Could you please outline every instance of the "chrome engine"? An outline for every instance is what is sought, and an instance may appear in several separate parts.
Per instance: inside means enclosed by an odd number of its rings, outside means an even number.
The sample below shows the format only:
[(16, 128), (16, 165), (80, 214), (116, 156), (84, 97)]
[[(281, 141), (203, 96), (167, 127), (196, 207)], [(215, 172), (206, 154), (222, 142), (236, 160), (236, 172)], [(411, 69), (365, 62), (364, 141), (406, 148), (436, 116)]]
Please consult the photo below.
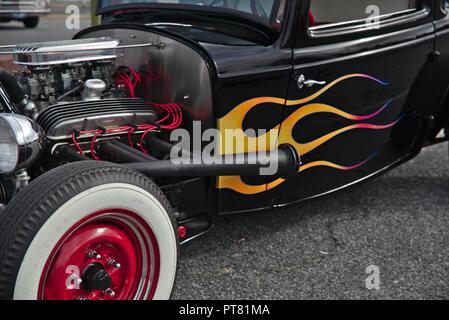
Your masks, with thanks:
[[(141, 140), (146, 134), (159, 128), (158, 113), (153, 104), (135, 96), (135, 90), (141, 81), (140, 73), (131, 66), (121, 66), (119, 62), (124, 55), (120, 47), (120, 41), (107, 37), (100, 38), (17, 45), (13, 53), (13, 63), (18, 67), (13, 74), (0, 68), (0, 129), (0, 205), (28, 184), (30, 177), (27, 170), (42, 156), (47, 156), (49, 161), (36, 168), (34, 173), (45, 171), (44, 166), (50, 167), (55, 159), (53, 152), (60, 147), (67, 145), (81, 156), (99, 160), (96, 154), (96, 143), (102, 140), (115, 140), (123, 136), (126, 140), (129, 148), (138, 147), (143, 151)], [(164, 126), (170, 129), (173, 125), (168, 124)], [(165, 112), (172, 112), (173, 106)], [(170, 114), (163, 119), (170, 119)]]
[(129, 95), (129, 86), (117, 80), (119, 72), (123, 75), (126, 71), (126, 67), (119, 66), (117, 61), (122, 53), (119, 47), (121, 41), (108, 37), (101, 38), (61, 41), (44, 43), (24, 44), (17, 45), (14, 51), (13, 62), (22, 67), (15, 75), (18, 84), (27, 98), (21, 109), (21, 113), (35, 120), (45, 130), (48, 139), (58, 141), (70, 138), (74, 130), (78, 132), (88, 132), (100, 128), (113, 128), (132, 125), (136, 127), (156, 122), (156, 112), (142, 100)]
[(70, 139), (72, 133), (76, 132), (80, 133), (87, 132), (86, 137), (91, 136), (90, 132), (93, 132), (99, 128), (108, 129), (118, 128), (129, 125), (135, 127), (156, 122), (157, 118), (157, 113), (140, 99), (122, 98), (120, 99), (107, 99), (95, 101), (87, 101), (53, 105), (44, 110), (38, 117), (36, 121), (45, 131), (48, 139), (54, 141)]
[(150, 162), (169, 159), (173, 146), (168, 141), (173, 131), (181, 128), (189, 130), (191, 121), (209, 119), (212, 103), (209, 70), (205, 61), (195, 50), (173, 39), (143, 31), (120, 29), (120, 32), (113, 32), (115, 39), (95, 31), (89, 34), (94, 38), (63, 41), (1, 46), (0, 54), (7, 57), (0, 69), (0, 207), (9, 202), (32, 180), (68, 162), (90, 160), (126, 164), (134, 162)]

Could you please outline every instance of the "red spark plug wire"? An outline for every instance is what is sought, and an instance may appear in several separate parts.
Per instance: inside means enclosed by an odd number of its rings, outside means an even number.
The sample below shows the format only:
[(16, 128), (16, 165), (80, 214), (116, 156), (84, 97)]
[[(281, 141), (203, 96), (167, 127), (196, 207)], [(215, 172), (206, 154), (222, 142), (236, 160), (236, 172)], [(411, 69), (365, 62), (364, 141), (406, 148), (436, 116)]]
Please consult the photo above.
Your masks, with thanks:
[(77, 141), (76, 137), (76, 133), (75, 130), (72, 134), (72, 141), (75, 147), (79, 153), (80, 155), (84, 155), (84, 153), (82, 149)]

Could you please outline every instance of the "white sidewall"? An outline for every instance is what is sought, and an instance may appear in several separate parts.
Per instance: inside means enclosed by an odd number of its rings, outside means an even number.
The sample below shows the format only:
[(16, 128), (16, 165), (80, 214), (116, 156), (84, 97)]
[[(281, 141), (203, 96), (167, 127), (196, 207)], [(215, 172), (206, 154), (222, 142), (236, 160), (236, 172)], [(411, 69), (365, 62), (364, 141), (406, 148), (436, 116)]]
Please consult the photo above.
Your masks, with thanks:
[(170, 298), (176, 274), (177, 256), (176, 235), (169, 217), (164, 208), (156, 198), (144, 189), (128, 184), (114, 183), (103, 185), (87, 190), (73, 198), (61, 207), (46, 221), (33, 240), (27, 251), (20, 267), (15, 286), (14, 299), (23, 300), (35, 300), (38, 295), (39, 282), (47, 260), (57, 243), (71, 227), (90, 214), (107, 209), (117, 208), (126, 209), (140, 215), (151, 227), (158, 243), (160, 254), (160, 271), (158, 283), (154, 296), (155, 300)]

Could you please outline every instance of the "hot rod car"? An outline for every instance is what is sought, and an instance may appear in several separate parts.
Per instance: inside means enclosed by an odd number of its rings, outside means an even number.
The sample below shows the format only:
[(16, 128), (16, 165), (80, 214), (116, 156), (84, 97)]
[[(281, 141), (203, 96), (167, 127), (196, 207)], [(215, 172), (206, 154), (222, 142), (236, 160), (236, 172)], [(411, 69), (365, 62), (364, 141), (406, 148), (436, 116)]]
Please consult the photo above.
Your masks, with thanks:
[(184, 0), (174, 1), (100, 0), (97, 11), (103, 24), (80, 31), (73, 40), (1, 46), (2, 54), (11, 56), (12, 68), (0, 71), (0, 223), (0, 299), (77, 299), (82, 300), (165, 299), (171, 296), (177, 268), (179, 245), (210, 231), (217, 214), (253, 211), (292, 204), (342, 189), (383, 173), (415, 157), (423, 147), (448, 140), (442, 132), (449, 126), (449, 1), (434, 0)]

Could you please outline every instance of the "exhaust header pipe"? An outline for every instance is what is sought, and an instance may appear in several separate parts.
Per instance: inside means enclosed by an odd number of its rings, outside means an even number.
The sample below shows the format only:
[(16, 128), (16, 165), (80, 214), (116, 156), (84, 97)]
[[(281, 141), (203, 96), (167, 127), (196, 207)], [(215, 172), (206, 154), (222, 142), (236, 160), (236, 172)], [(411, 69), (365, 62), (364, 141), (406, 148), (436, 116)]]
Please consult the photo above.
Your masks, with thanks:
[[(263, 175), (287, 178), (293, 177), (298, 173), (300, 165), (300, 159), (295, 150), (289, 145), (283, 145), (278, 149), (267, 154), (263, 155), (256, 153), (240, 154), (229, 156), (222, 156), (212, 163), (206, 163), (201, 159), (190, 160), (190, 163), (174, 163), (173, 160), (168, 160), (149, 162), (140, 162), (123, 164), (127, 167), (135, 170), (152, 177), (202, 177), (225, 176), (258, 176)], [(272, 173), (267, 173), (270, 167), (277, 167), (276, 171)]]
[[(172, 160), (158, 160), (153, 158), (127, 146), (118, 141), (107, 141), (101, 143), (100, 152), (114, 156), (122, 160), (122, 165), (140, 172), (150, 177), (205, 177), (228, 176), (267, 176), (288, 179), (296, 176), (299, 171), (301, 165), (301, 161), (295, 149), (289, 145), (282, 145), (276, 150), (262, 154), (256, 153), (240, 154), (224, 156), (210, 160), (216, 160), (207, 163), (202, 159), (198, 157), (194, 158), (179, 159), (180, 164)], [(60, 147), (57, 151), (58, 158), (69, 162), (87, 160), (88, 158), (79, 155), (76, 151), (69, 147)]]

